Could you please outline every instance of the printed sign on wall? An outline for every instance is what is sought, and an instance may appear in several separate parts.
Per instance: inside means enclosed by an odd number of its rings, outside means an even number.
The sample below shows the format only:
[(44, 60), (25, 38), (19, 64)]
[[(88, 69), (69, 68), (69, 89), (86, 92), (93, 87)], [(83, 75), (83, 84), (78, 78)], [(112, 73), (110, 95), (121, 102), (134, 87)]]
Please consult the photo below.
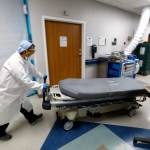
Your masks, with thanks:
[(67, 36), (60, 36), (60, 47), (67, 47)]
[(93, 38), (88, 36), (87, 39), (87, 46), (90, 46), (88, 47), (92, 46), (93, 42)]

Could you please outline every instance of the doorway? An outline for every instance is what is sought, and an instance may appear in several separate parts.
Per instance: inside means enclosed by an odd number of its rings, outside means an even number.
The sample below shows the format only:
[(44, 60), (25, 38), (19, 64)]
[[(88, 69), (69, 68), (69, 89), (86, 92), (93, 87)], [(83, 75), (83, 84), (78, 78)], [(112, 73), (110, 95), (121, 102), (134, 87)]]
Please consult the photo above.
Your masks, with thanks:
[(59, 81), (68, 78), (81, 78), (82, 74), (82, 25), (78, 23), (66, 22), (59, 21), (55, 20), (45, 20), (45, 35), (46, 39), (47, 55), (48, 71), (50, 78), (50, 83), (51, 85), (55, 85), (59, 83)]

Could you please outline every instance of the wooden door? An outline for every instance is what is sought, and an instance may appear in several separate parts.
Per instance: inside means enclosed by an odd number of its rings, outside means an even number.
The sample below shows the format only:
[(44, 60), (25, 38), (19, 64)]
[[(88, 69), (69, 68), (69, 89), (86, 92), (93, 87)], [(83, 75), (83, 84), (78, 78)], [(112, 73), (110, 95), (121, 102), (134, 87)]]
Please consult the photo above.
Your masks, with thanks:
[(59, 81), (63, 79), (70, 78), (81, 78), (81, 25), (79, 24), (68, 23), (62, 22), (51, 21), (47, 21), (45, 22), (46, 36), (47, 48), (49, 73), (50, 77), (50, 84), (53, 85), (58, 84)]

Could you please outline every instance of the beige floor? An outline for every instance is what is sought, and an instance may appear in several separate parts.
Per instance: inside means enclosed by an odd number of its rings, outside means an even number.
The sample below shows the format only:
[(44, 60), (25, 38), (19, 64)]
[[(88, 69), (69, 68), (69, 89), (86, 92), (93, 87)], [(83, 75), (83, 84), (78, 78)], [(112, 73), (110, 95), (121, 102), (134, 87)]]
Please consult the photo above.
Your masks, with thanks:
[[(41, 109), (42, 99), (37, 97), (38, 96), (33, 96), (29, 98), (33, 104), (35, 112), (38, 113), (43, 113), (44, 115), (44, 119), (40, 122), (37, 124), (33, 126), (29, 125), (22, 115), (23, 114), (18, 114), (11, 123), (7, 131), (11, 134), (13, 135), (13, 137), (10, 141), (4, 142), (0, 142), (0, 150), (40, 150), (41, 147), (43, 143), (54, 123), (56, 119), (56, 108), (51, 109), (53, 110), (48, 111)], [(126, 113), (121, 111), (117, 112), (112, 112), (104, 115), (98, 119), (84, 118), (81, 119), (84, 121), (90, 121), (103, 123), (110, 124), (128, 126), (134, 127), (138, 127), (150, 129), (150, 99), (148, 98), (145, 102), (141, 103), (144, 106), (137, 110), (136, 116), (132, 117), (128, 117)], [(150, 75), (146, 76), (142, 76), (138, 75), (137, 79), (147, 83), (150, 83)]]

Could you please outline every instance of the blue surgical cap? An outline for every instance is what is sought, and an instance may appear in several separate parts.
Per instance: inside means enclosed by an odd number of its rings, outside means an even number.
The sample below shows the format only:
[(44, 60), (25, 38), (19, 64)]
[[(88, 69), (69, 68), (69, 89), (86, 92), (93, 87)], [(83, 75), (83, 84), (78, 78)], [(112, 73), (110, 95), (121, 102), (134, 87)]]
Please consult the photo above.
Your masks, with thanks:
[(20, 43), (20, 47), (18, 48), (18, 52), (21, 53), (25, 50), (26, 50), (32, 45), (34, 44), (28, 41), (24, 40)]

